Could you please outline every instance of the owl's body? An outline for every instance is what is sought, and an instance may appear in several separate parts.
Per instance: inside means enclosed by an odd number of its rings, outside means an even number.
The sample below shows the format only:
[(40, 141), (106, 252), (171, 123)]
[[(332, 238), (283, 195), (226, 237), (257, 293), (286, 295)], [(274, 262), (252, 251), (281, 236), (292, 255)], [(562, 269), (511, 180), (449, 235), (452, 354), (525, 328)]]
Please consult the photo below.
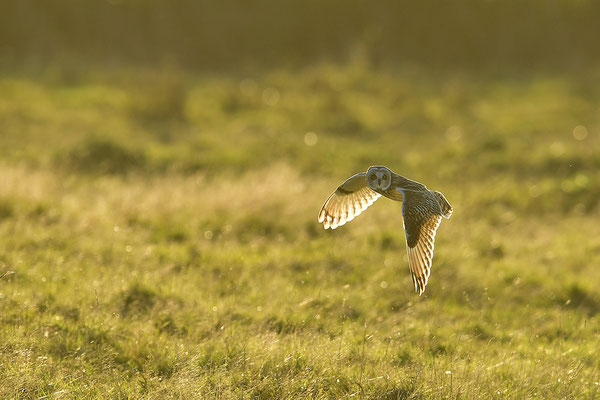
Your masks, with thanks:
[(381, 196), (397, 201), (403, 201), (402, 210), (406, 239), (409, 265), (415, 289), (419, 294), (423, 293), (429, 277), (433, 255), (435, 234), (442, 217), (449, 218), (452, 213), (452, 207), (441, 192), (428, 190), (426, 186), (420, 183), (401, 176), (382, 166), (369, 167), (368, 173), (359, 173), (350, 178), (337, 188), (324, 204), (319, 214), (318, 220), (324, 224), (325, 229), (329, 228), (333, 229), (344, 224), (357, 216)]

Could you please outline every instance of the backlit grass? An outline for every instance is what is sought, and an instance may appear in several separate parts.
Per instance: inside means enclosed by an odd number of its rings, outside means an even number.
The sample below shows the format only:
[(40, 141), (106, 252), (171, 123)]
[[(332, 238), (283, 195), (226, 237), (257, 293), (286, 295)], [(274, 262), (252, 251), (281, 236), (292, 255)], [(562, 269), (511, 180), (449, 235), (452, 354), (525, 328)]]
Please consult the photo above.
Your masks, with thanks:
[[(160, 73), (96, 72), (75, 82), (6, 74), (0, 82), (0, 396), (4, 398), (370, 398), (379, 399), (478, 398), (597, 398), (600, 390), (600, 295), (600, 237), (598, 199), (600, 195), (600, 92), (590, 76), (535, 76), (516, 78), (446, 76), (435, 78), (414, 71), (376, 72), (357, 67), (324, 66), (293, 72), (276, 72), (250, 77), (198, 76), (181, 72)], [(408, 271), (400, 205), (383, 198), (355, 220), (331, 233), (317, 224), (316, 215), (323, 201), (345, 178), (379, 163), (444, 193), (456, 210), (438, 231), (432, 276), (424, 296), (415, 296)]]

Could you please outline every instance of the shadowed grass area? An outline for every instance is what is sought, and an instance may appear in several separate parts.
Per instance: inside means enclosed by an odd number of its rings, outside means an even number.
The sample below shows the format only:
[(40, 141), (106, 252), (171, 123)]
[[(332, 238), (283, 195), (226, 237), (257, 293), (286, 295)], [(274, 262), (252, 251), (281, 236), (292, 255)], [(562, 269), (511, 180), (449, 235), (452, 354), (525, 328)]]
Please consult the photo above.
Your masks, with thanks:
[[(600, 240), (598, 200), (600, 193), (599, 113), (600, 92), (591, 85), (594, 73), (578, 77), (540, 76), (517, 79), (448, 75), (431, 80), (417, 71), (370, 72), (360, 67), (324, 66), (293, 72), (274, 72), (260, 76), (233, 78), (184, 74), (108, 72), (83, 77), (75, 83), (5, 76), (0, 81), (0, 277), (0, 398), (330, 398), (417, 399), (458, 398), (596, 398), (599, 394), (599, 324)], [(382, 164), (443, 192), (455, 208), (454, 216), (439, 227), (432, 275), (424, 296), (414, 295), (407, 266), (400, 205), (383, 198), (355, 220), (331, 233), (318, 225), (315, 217), (323, 201), (345, 178), (374, 164)], [(142, 92), (172, 94), (144, 104)]]

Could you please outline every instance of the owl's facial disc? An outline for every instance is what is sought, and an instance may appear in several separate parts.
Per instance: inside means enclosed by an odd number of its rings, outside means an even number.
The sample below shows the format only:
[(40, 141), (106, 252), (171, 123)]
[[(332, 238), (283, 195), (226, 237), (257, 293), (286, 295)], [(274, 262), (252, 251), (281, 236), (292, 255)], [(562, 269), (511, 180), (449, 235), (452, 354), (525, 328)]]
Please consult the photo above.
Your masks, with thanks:
[(391, 176), (390, 172), (387, 168), (379, 167), (371, 167), (367, 172), (367, 183), (370, 188), (374, 190), (385, 190), (389, 188), (391, 184)]

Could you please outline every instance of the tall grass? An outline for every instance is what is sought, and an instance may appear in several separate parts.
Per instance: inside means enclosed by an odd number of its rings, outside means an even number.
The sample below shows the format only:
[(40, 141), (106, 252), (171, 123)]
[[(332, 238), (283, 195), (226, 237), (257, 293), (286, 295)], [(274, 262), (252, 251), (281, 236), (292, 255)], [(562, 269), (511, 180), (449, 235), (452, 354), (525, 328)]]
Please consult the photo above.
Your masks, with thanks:
[(440, 0), (428, 0), (417, 2), (383, 0), (375, 3), (362, 0), (293, 1), (259, 0), (249, 3), (236, 1), (178, 0), (167, 5), (159, 0), (90, 0), (85, 3), (73, 0), (59, 0), (48, 3), (32, 0), (0, 4), (0, 51), (4, 65), (28, 65), (69, 64), (75, 66), (132, 64), (160, 66), (174, 64), (195, 68), (238, 71), (245, 68), (290, 65), (305, 66), (317, 61), (341, 62), (358, 61), (382, 65), (414, 63), (442, 69), (454, 68), (504, 70), (508, 69), (543, 70), (584, 69), (599, 62), (596, 39), (598, 32), (597, 20), (600, 15), (600, 6), (595, 1), (557, 0), (542, 3), (532, 0), (487, 2), (478, 0), (465, 0), (459, 5)]

